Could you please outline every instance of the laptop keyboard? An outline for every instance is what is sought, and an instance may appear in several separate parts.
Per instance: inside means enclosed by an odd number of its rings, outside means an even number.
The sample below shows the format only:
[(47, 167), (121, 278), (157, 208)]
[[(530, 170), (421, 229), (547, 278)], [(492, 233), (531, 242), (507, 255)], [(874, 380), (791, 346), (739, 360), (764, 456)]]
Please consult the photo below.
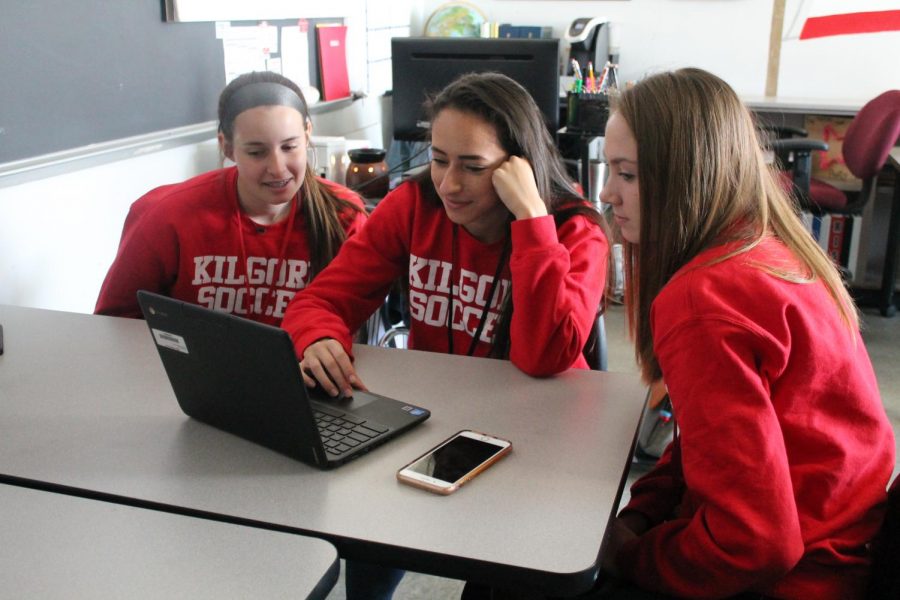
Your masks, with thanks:
[(318, 409), (314, 413), (318, 428), (327, 453), (334, 455), (340, 455), (363, 443), (375, 438), (387, 432), (388, 428), (360, 418), (354, 415), (336, 412), (331, 414)]

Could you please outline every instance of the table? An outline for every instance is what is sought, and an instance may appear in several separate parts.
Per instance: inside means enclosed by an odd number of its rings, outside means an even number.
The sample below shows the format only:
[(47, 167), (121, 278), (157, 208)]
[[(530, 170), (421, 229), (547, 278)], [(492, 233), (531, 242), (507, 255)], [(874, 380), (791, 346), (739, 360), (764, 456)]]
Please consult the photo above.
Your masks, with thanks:
[[(41, 486), (159, 509), (321, 537), (334, 543), (342, 557), (372, 561), (433, 574), (501, 585), (522, 585), (559, 595), (574, 595), (590, 587), (598, 572), (598, 554), (608, 521), (618, 505), (646, 389), (635, 374), (571, 371), (549, 379), (530, 378), (505, 361), (359, 346), (355, 348), (358, 373), (371, 390), (430, 408), (433, 416), (422, 425), (357, 460), (332, 471), (321, 471), (185, 417), (178, 408), (148, 331), (142, 321), (0, 305), (7, 349), (0, 359), (0, 480)], [(450, 435), (466, 427), (512, 439), (514, 452), (452, 496), (443, 497), (397, 483), (395, 470)]]
[(889, 225), (886, 245), (885, 260), (882, 276), (882, 282), (878, 304), (881, 314), (885, 316), (894, 316), (896, 309), (894, 302), (894, 291), (897, 273), (898, 247), (900, 243), (900, 206), (900, 147), (896, 147), (891, 150), (887, 163), (895, 171), (894, 192), (890, 212)]
[(336, 548), (323, 540), (189, 517), (21, 487), (0, 484), (0, 540), (0, 573), (5, 598), (283, 598), (325, 598), (338, 579), (339, 563)]
[(803, 115), (810, 114), (816, 115), (855, 116), (868, 99), (844, 98), (829, 99), (815, 98), (745, 95), (741, 93), (740, 98), (749, 109), (756, 112), (772, 112)]

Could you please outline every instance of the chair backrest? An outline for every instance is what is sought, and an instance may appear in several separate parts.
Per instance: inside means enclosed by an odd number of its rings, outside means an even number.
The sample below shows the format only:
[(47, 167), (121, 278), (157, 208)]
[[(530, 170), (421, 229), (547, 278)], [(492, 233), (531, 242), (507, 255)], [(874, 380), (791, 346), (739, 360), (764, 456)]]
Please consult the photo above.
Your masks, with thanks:
[(883, 599), (895, 599), (900, 598), (900, 476), (896, 476), (888, 492), (888, 498), (887, 509), (884, 522), (872, 545), (872, 564), (869, 584), (866, 597), (870, 600)]
[(889, 90), (866, 103), (848, 126), (843, 142), (843, 156), (848, 169), (857, 177), (864, 180), (874, 177), (884, 165), (891, 149), (900, 137), (900, 90)]
[(582, 352), (591, 370), (606, 371), (608, 366), (608, 352), (604, 316), (601, 312), (597, 316), (593, 324), (586, 343)]

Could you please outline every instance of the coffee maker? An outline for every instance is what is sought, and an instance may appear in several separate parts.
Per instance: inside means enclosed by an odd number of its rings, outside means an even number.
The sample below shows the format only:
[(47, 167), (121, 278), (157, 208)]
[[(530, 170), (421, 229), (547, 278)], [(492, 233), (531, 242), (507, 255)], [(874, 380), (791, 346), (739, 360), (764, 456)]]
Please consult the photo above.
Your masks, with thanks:
[(573, 75), (572, 59), (576, 60), (583, 71), (587, 67), (587, 62), (592, 62), (596, 71), (600, 70), (610, 58), (610, 22), (604, 17), (583, 17), (575, 20), (569, 27), (565, 35), (565, 41), (569, 43), (570, 49), (569, 59), (566, 65), (566, 75)]

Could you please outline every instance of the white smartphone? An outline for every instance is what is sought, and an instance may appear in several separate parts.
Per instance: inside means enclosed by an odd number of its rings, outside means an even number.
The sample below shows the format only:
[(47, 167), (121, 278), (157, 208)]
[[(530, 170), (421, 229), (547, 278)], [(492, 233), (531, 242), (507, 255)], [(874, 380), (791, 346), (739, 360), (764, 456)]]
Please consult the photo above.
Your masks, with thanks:
[(440, 494), (450, 494), (511, 451), (512, 445), (510, 441), (470, 430), (462, 430), (402, 468), (397, 473), (397, 478), (402, 482)]

